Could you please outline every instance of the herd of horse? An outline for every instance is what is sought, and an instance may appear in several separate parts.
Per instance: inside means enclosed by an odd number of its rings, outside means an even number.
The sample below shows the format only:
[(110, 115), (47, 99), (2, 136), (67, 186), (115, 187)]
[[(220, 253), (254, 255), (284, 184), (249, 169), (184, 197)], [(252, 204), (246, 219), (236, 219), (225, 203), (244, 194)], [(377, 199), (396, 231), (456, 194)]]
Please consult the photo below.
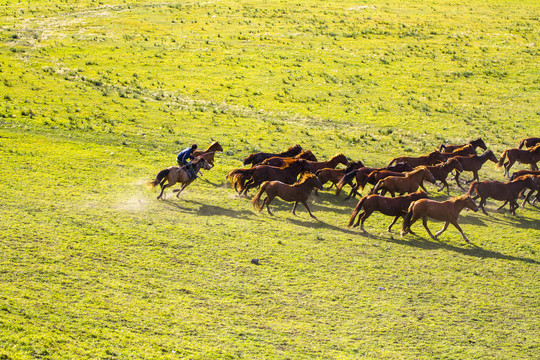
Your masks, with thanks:
[[(294, 203), (292, 211), (294, 215), (298, 204), (302, 203), (312, 218), (316, 219), (306, 202), (312, 192), (323, 189), (323, 184), (330, 183), (329, 189), (335, 186), (337, 196), (346, 185), (352, 188), (346, 199), (360, 196), (368, 182), (373, 186), (368, 194), (359, 200), (349, 220), (348, 227), (360, 226), (365, 233), (364, 222), (372, 213), (378, 212), (394, 218), (387, 231), (400, 219), (404, 218), (401, 234), (413, 233), (410, 227), (420, 218), (429, 235), (435, 239), (451, 224), (459, 231), (465, 241), (470, 242), (457, 222), (461, 211), (466, 208), (476, 211), (480, 209), (487, 215), (485, 207), (488, 198), (504, 202), (497, 210), (508, 204), (513, 215), (519, 207), (517, 200), (524, 196), (523, 206), (527, 203), (534, 204), (540, 197), (540, 173), (537, 164), (540, 159), (540, 138), (527, 138), (522, 140), (516, 148), (506, 149), (498, 160), (482, 139), (478, 138), (466, 144), (443, 144), (436, 150), (425, 155), (396, 157), (385, 167), (374, 168), (365, 166), (361, 161), (350, 161), (341, 152), (326, 161), (319, 161), (310, 150), (305, 150), (299, 145), (295, 145), (280, 153), (259, 152), (250, 154), (243, 160), (243, 164), (251, 166), (231, 170), (226, 177), (238, 195), (247, 197), (250, 189), (258, 189), (251, 202), (260, 213), (264, 208), (272, 215), (269, 205), (277, 196), (285, 201)], [(162, 198), (164, 189), (180, 182), (182, 186), (177, 195), (193, 181), (183, 167), (173, 166), (159, 172), (151, 184), (162, 188), (158, 198)], [(465, 194), (442, 201), (430, 200), (424, 182), (441, 184), (439, 191), (445, 190), (450, 196), (448, 180), (451, 175), (460, 189), (467, 190), (462, 186), (468, 182), (469, 188)], [(209, 170), (213, 165), (215, 153), (224, 149), (215, 141), (207, 150), (201, 151), (192, 163), (197, 171), (201, 169)], [(479, 181), (479, 171), (488, 160), (504, 168), (504, 174), (509, 180), (505, 182), (489, 180)], [(433, 235), (427, 224), (428, 217), (445, 222), (443, 228)], [(531, 170), (521, 170), (510, 175), (510, 169), (516, 162), (529, 165)], [(458, 177), (464, 172), (472, 172), (472, 179), (466, 182)], [(484, 152), (478, 155), (477, 148)], [(475, 199), (480, 199), (477, 206)], [(339, 165), (345, 166), (340, 170)]]

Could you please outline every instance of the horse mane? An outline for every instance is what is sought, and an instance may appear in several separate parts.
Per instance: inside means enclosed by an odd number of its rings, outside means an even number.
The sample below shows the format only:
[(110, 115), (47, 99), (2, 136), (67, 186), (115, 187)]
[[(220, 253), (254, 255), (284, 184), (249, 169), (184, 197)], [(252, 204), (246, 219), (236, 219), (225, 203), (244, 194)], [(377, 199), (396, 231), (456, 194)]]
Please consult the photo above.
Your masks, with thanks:
[(311, 150), (303, 150), (298, 154), (293, 157), (296, 158), (300, 158), (309, 160), (313, 161), (317, 161), (317, 159)]
[(279, 154), (276, 154), (276, 156), (283, 157), (291, 157), (295, 155), (296, 155), (302, 151), (302, 147), (298, 144), (295, 145), (290, 147), (285, 151)]

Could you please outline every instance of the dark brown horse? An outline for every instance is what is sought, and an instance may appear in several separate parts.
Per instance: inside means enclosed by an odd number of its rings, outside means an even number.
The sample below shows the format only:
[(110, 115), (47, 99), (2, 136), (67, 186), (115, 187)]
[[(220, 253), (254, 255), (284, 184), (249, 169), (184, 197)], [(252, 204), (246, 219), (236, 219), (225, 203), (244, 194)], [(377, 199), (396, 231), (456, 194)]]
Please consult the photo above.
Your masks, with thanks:
[(309, 163), (313, 172), (315, 172), (318, 170), (325, 168), (336, 168), (337, 165), (340, 164), (347, 166), (349, 163), (345, 155), (341, 153), (338, 153), (331, 158), (327, 161), (318, 162), (314, 161), (309, 161)]
[(433, 165), (437, 163), (446, 161), (446, 159), (440, 152), (435, 150), (427, 155), (416, 157), (403, 156), (392, 159), (388, 166), (392, 165), (396, 163), (403, 162), (407, 163), (413, 168), (420, 166), (424, 166)]
[(247, 169), (237, 169), (230, 172), (227, 176), (234, 184), (236, 190), (236, 184), (240, 184), (239, 190), (239, 195), (243, 194), (247, 197), (247, 193), (250, 189), (261, 185), (265, 181), (271, 181), (275, 180), (283, 182), (287, 184), (292, 184), (296, 181), (299, 174), (306, 171), (311, 171), (311, 167), (307, 161), (303, 159), (298, 159), (282, 167), (277, 167), (266, 165), (260, 165)]
[(477, 155), (477, 153), (474, 147), (470, 144), (469, 144), (459, 148), (458, 148), (451, 152), (446, 152), (442, 153), (442, 156), (447, 160), (452, 157), (459, 156)]
[(345, 174), (346, 174), (345, 169), (324, 168), (316, 171), (315, 174), (319, 179), (322, 185), (326, 184), (327, 182), (331, 183), (327, 190), (331, 188), (338, 183)]
[(309, 150), (304, 150), (300, 153), (292, 157), (280, 157), (276, 156), (269, 158), (268, 158), (261, 162), (262, 165), (267, 165), (280, 167), (286, 165), (287, 162), (289, 162), (293, 161), (297, 159), (303, 159), (311, 161), (317, 161), (317, 159), (313, 153)]
[(506, 203), (510, 203), (510, 212), (515, 216), (515, 211), (518, 207), (517, 200), (520, 193), (527, 188), (534, 190), (538, 190), (538, 184), (532, 175), (527, 175), (506, 183), (495, 181), (491, 181), (473, 182), (470, 187), (467, 193), (469, 195), (476, 193), (475, 199), (480, 198), (479, 205), (484, 214), (488, 215), (484, 207), (488, 198), (490, 198), (505, 202), (496, 210), (500, 210)]
[(436, 181), (440, 181), (442, 183), (442, 187), (438, 191), (443, 190), (446, 186), (447, 192), (449, 195), (449, 186), (446, 180), (450, 172), (454, 170), (458, 172), (462, 172), (463, 168), (458, 160), (454, 158), (451, 158), (444, 163), (443, 163), (432, 166), (427, 166), (427, 169), (431, 172), (434, 177)]
[(382, 196), (387, 192), (389, 192), (393, 198), (397, 192), (400, 196), (402, 194), (416, 192), (424, 180), (435, 183), (435, 180), (433, 176), (425, 166), (419, 166), (412, 171), (407, 173), (403, 177), (399, 176), (390, 176), (379, 181), (375, 186), (372, 191), (373, 194), (377, 194), (380, 190)]
[[(276, 196), (288, 202), (295, 202), (292, 212), (295, 215), (296, 208), (299, 202), (303, 204), (312, 218), (317, 219), (311, 212), (307, 204), (307, 199), (314, 188), (322, 189), (322, 185), (317, 177), (313, 174), (307, 173), (301, 177), (299, 181), (295, 184), (291, 185), (278, 181), (267, 181), (262, 184), (260, 189), (252, 200), (252, 204), (260, 213), (265, 205), (270, 216), (274, 214), (270, 211), (269, 205)], [(263, 194), (267, 194), (262, 203), (260, 201)]]
[(252, 166), (256, 165), (268, 158), (276, 156), (281, 157), (290, 157), (294, 156), (298, 154), (302, 151), (302, 147), (298, 144), (291, 147), (285, 151), (281, 153), (267, 153), (263, 152), (253, 153), (247, 156), (243, 161), (244, 165), (252, 164)]
[[(538, 170), (537, 163), (540, 159), (540, 144), (533, 147), (524, 150), (515, 148), (505, 150), (502, 155), (497, 164), (498, 168), (504, 165), (504, 176), (510, 177), (509, 171), (515, 162), (517, 162), (530, 165), (531, 170)], [(505, 159), (507, 160), (505, 163)]]
[[(387, 230), (391, 232), (391, 227), (396, 223), (399, 218), (406, 215), (411, 202), (427, 197), (426, 193), (422, 191), (418, 191), (407, 195), (394, 197), (387, 197), (379, 195), (368, 195), (360, 199), (354, 210), (348, 223), (348, 227), (356, 227), (360, 224), (362, 232), (367, 232), (364, 228), (364, 222), (373, 212), (377, 211), (389, 216), (393, 216), (395, 217)], [(356, 217), (360, 210), (364, 210), (360, 214), (357, 221), (353, 226)]]
[[(184, 166), (181, 167), (177, 166), (172, 166), (159, 172), (153, 182), (149, 183), (154, 187), (159, 184), (161, 188), (161, 192), (157, 197), (157, 199), (161, 199), (163, 195), (165, 188), (173, 186), (177, 183), (181, 183), (182, 187), (177, 192), (177, 197), (179, 197), (180, 192), (195, 180)], [(196, 174), (201, 168), (207, 170), (211, 169), (212, 167), (203, 156), (201, 156), (194, 159), (191, 163)]]
[[(479, 181), (478, 175), (478, 171), (481, 169), (485, 162), (489, 160), (497, 164), (497, 159), (491, 150), (487, 150), (487, 151), (480, 155), (458, 156), (453, 157), (458, 160), (462, 167), (463, 171), (468, 171), (473, 173), (473, 179), (470, 181)], [(461, 189), (465, 189), (461, 185), (459, 181), (459, 177), (460, 173), (457, 173), (455, 177), (456, 183)]]
[(215, 141), (205, 150), (196, 150), (192, 153), (194, 157), (203, 156), (209, 164), (213, 166), (214, 164), (214, 156), (216, 152), (222, 152), (223, 150), (222, 146), (216, 141)]
[(518, 146), (518, 149), (529, 148), (534, 147), (538, 144), (540, 144), (540, 138), (536, 137), (532, 137), (530, 138), (526, 138), (521, 140)]
[[(361, 186), (363, 190), (363, 188), (367, 183), (367, 178), (372, 171), (381, 170), (387, 170), (396, 172), (400, 172), (412, 171), (413, 169), (409, 164), (405, 163), (397, 163), (397, 164), (383, 168), (361, 167), (348, 172), (346, 169), (346, 173), (338, 183), (336, 186), (336, 195), (339, 195), (340, 191), (346, 184), (352, 187), (351, 191), (345, 199), (345, 201), (359, 194), (358, 190)], [(356, 180), (356, 184), (352, 183)]]
[[(445, 231), (450, 223), (460, 232), (465, 241), (469, 242), (458, 223), (459, 214), (465, 207), (476, 212), (478, 208), (473, 199), (468, 195), (461, 195), (463, 196), (453, 198), (446, 201), (441, 202), (428, 199), (421, 199), (414, 202), (409, 206), (408, 212), (404, 219), (401, 235), (405, 235), (409, 232), (414, 234), (410, 228), (418, 219), (422, 218), (423, 224), (431, 238), (435, 239)], [(427, 225), (427, 218), (432, 218), (441, 221), (445, 221), (444, 227), (433, 236)]]
[(467, 145), (471, 145), (475, 149), (479, 147), (483, 149), (483, 150), (487, 150), (487, 146), (481, 138), (479, 138), (469, 142), (468, 144), (454, 145), (449, 145), (441, 144), (438, 150), (445, 153), (450, 153), (457, 149), (461, 148)]

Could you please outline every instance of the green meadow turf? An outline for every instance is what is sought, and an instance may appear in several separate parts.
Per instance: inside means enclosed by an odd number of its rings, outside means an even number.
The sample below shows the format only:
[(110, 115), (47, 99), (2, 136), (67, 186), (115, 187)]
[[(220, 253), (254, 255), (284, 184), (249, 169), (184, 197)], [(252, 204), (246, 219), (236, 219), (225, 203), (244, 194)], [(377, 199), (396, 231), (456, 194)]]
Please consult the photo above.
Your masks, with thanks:
[[(443, 143), (464, 143), (481, 136), (497, 157), (526, 137), (540, 137), (539, 5), (532, 1), (393, 1), (232, 1), (0, 1), (0, 359), (236, 359), (530, 359), (538, 357), (538, 281), (540, 209), (527, 205), (512, 216), (498, 201), (488, 200), (489, 216), (464, 210), (458, 220), (472, 244), (467, 244), (451, 225), (436, 241), (429, 238), (420, 221), (412, 226), (417, 235), (399, 236), (400, 221), (389, 234), (386, 229), (392, 219), (375, 212), (365, 223), (367, 234), (346, 226), (356, 202), (328, 190), (310, 198), (309, 206), (320, 221), (313, 220), (301, 206), (294, 217), (291, 204), (276, 199), (271, 205), (275, 216), (255, 211), (248, 198), (238, 197), (225, 178), (252, 151), (280, 152), (297, 143), (324, 161), (339, 152), (368, 166), (386, 166), (394, 156), (427, 154)], [(204, 148), (218, 140), (225, 150), (216, 154), (216, 165), (177, 197), (169, 188), (163, 201), (155, 199), (159, 190), (148, 185), (159, 171), (175, 163), (176, 152), (194, 142)], [(480, 171), (480, 180), (504, 180), (502, 169), (488, 161)], [(432, 199), (448, 199), (436, 186), (426, 184)], [(452, 197), (465, 193), (450, 180)], [(428, 221), (433, 232), (443, 224)], [(517, 163), (512, 170), (528, 168)]]

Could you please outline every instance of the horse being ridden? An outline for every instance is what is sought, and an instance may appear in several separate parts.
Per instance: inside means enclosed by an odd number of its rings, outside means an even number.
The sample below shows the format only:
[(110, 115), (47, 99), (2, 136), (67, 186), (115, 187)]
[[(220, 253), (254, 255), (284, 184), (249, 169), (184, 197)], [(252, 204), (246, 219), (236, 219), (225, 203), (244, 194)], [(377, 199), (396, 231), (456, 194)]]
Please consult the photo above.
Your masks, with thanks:
[[(510, 177), (509, 171), (515, 162), (517, 162), (530, 165), (531, 170), (539, 170), (536, 164), (540, 159), (540, 144), (536, 144), (534, 147), (523, 150), (515, 148), (505, 150), (502, 155), (497, 164), (497, 167), (500, 167), (504, 165), (504, 176)], [(507, 160), (505, 163), (505, 159)]]
[[(459, 231), (466, 242), (470, 242), (458, 224), (459, 213), (465, 208), (471, 209), (476, 212), (478, 208), (473, 199), (468, 195), (463, 195), (442, 202), (426, 199), (421, 199), (414, 202), (409, 206), (408, 212), (404, 219), (403, 227), (401, 233), (402, 236), (408, 233), (415, 234), (410, 228), (418, 219), (422, 218), (423, 224), (431, 238), (435, 239), (445, 231), (450, 223)], [(427, 218), (432, 218), (436, 220), (445, 221), (444, 227), (433, 236), (427, 225)]]
[(435, 183), (435, 179), (433, 176), (425, 166), (419, 166), (412, 171), (407, 173), (403, 177), (395, 176), (390, 176), (379, 181), (372, 190), (372, 194), (377, 194), (380, 189), (381, 191), (381, 195), (383, 195), (387, 192), (389, 192), (393, 198), (397, 192), (400, 196), (402, 194), (416, 192), (424, 180)]
[(205, 150), (197, 150), (193, 151), (193, 155), (194, 157), (203, 156), (209, 164), (213, 166), (214, 164), (214, 156), (216, 152), (222, 152), (223, 150), (222, 146), (216, 141), (215, 141)]
[[(391, 231), (392, 226), (396, 223), (399, 218), (405, 216), (411, 203), (422, 198), (427, 198), (427, 194), (421, 190), (407, 195), (394, 197), (387, 197), (379, 195), (368, 195), (363, 197), (356, 206), (349, 220), (348, 227), (356, 227), (360, 224), (362, 232), (367, 232), (364, 228), (364, 222), (373, 212), (377, 211), (389, 216), (395, 216), (392, 222), (388, 227), (387, 231)], [(356, 217), (360, 210), (364, 210), (358, 217), (357, 223), (353, 225)]]
[[(314, 175), (309, 173), (305, 173), (296, 184), (291, 185), (278, 181), (267, 181), (262, 184), (260, 189), (252, 200), (252, 204), (260, 213), (265, 205), (270, 216), (274, 214), (270, 211), (269, 205), (276, 196), (288, 202), (295, 202), (292, 212), (295, 216), (296, 207), (300, 201), (307, 210), (310, 216), (315, 219), (316, 218), (311, 212), (307, 204), (307, 199), (314, 188), (322, 189), (322, 185), (318, 178)], [(260, 200), (263, 194), (267, 195), (261, 203)]]
[(510, 203), (510, 212), (515, 216), (515, 210), (519, 207), (517, 203), (517, 198), (522, 191), (527, 188), (538, 191), (539, 185), (532, 175), (527, 175), (506, 183), (495, 181), (491, 181), (473, 182), (470, 186), (467, 194), (470, 195), (475, 191), (476, 195), (473, 199), (480, 198), (479, 205), (484, 214), (488, 215), (484, 207), (488, 198), (492, 198), (504, 202), (497, 210), (499, 210), (508, 203)]
[[(486, 150), (482, 155), (457, 156), (453, 157), (458, 160), (462, 167), (463, 171), (469, 171), (473, 173), (473, 179), (470, 181), (479, 181), (478, 172), (481, 168), (485, 162), (489, 160), (497, 164), (497, 159), (491, 150)], [(461, 185), (459, 181), (459, 177), (460, 173), (457, 173), (455, 177), (456, 183), (461, 189), (466, 190)]]
[[(161, 192), (157, 197), (157, 199), (161, 199), (163, 195), (165, 188), (173, 186), (177, 183), (181, 183), (182, 187), (177, 192), (177, 197), (179, 197), (180, 192), (185, 189), (188, 185), (192, 183), (195, 179), (185, 167), (172, 166), (159, 172), (153, 182), (149, 183), (154, 187), (159, 184), (161, 188)], [(201, 168), (209, 171), (212, 167), (204, 157), (196, 157), (191, 163), (196, 174)]]
[(487, 146), (481, 138), (477, 138), (477, 139), (471, 141), (467, 144), (455, 145), (449, 145), (441, 144), (438, 150), (441, 152), (445, 153), (449, 153), (453, 152), (453, 151), (468, 145), (473, 145), (471, 146), (475, 149), (479, 147), (483, 149), (483, 150), (487, 150)]
[(302, 151), (302, 147), (300, 145), (296, 144), (285, 151), (281, 153), (267, 153), (263, 152), (253, 153), (249, 155), (243, 160), (243, 164), (246, 165), (250, 164), (253, 166), (258, 164), (268, 158), (276, 156), (281, 157), (290, 157), (294, 156), (298, 154)]

